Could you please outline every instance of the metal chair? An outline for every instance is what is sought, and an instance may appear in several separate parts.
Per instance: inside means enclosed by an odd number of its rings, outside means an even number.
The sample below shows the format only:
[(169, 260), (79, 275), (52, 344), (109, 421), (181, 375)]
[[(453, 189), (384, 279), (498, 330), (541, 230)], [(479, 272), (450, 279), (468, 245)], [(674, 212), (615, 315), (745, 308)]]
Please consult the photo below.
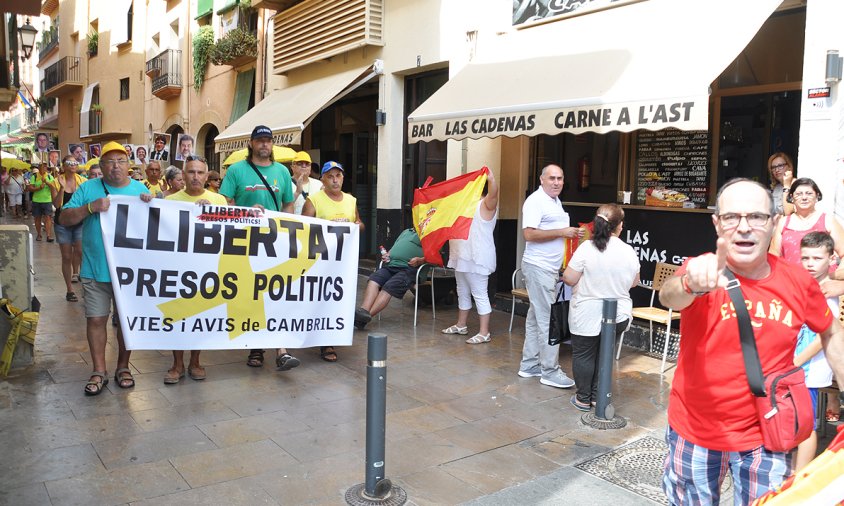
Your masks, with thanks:
[[(512, 297), (511, 314), (509, 329), (509, 332), (512, 332), (512, 327), (514, 318), (515, 306), (517, 298), (524, 301), (529, 302), (529, 296), (526, 288), (525, 287), (524, 277), (521, 273), (521, 268), (517, 268), (513, 273), (511, 279), (511, 293)], [(517, 278), (520, 284), (517, 287)]]
[[(415, 284), (413, 288), (414, 300), (414, 327), (417, 326), (418, 308), (418, 304), (419, 298), (418, 294), (420, 278), (422, 276), (422, 272), (425, 267), (430, 267), (431, 269), (430, 283), (431, 289), (431, 295), (433, 319), (436, 319), (434, 283), (435, 271), (436, 267), (432, 264), (424, 263), (417, 268), (415, 278)], [(378, 269), (383, 268), (383, 260), (381, 260), (378, 265)], [(381, 320), (381, 313), (378, 313), (378, 319)], [(422, 285), (426, 284), (423, 278)]]
[[(666, 326), (665, 342), (663, 352), (660, 374), (664, 373), (668, 349), (668, 345), (670, 340), (671, 322), (675, 320), (680, 320), (681, 316), (679, 312), (676, 312), (671, 309), (664, 309), (654, 306), (656, 295), (661, 289), (665, 281), (673, 275), (680, 266), (660, 262), (656, 264), (652, 286), (645, 285), (640, 282), (638, 286), (647, 289), (651, 290), (650, 305), (647, 307), (634, 307), (632, 310), (632, 317), (649, 321), (649, 348), (652, 349), (653, 345), (653, 326), (655, 322)], [(624, 334), (622, 333), (616, 357), (617, 361), (619, 357), (623, 343)]]

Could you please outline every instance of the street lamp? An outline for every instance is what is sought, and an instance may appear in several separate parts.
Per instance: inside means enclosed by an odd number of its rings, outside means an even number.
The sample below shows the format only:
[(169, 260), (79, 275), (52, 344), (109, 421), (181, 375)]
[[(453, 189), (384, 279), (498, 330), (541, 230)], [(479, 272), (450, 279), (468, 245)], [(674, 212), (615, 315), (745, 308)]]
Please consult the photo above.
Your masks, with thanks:
[(32, 50), (35, 44), (35, 40), (38, 30), (30, 24), (29, 18), (27, 18), (26, 23), (22, 26), (18, 28), (18, 32), (19, 38), (23, 52), (23, 59), (26, 60), (30, 57)]

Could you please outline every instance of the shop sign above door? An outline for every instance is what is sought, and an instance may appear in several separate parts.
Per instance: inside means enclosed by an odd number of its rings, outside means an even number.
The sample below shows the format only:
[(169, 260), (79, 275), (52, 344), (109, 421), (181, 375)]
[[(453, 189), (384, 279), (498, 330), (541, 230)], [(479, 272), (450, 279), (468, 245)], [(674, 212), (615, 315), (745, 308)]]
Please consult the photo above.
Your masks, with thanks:
[(522, 135), (533, 136), (542, 134), (553, 135), (564, 133), (578, 134), (588, 132), (606, 133), (613, 131), (628, 132), (641, 129), (656, 130), (670, 127), (686, 130), (703, 130), (707, 129), (708, 95), (701, 96), (615, 103), (597, 103), (570, 107), (556, 107), (531, 110), (502, 110), (485, 114), (471, 114), (470, 110), (462, 114), (447, 114), (412, 117), (408, 118), (408, 139), (411, 143), (421, 141), (507, 136), (512, 137)]

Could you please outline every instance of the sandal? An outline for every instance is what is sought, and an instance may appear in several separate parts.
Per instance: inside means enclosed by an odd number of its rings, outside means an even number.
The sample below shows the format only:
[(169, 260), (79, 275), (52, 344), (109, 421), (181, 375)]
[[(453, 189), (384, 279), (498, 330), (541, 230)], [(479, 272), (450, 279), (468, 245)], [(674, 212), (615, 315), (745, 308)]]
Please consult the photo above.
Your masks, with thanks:
[(480, 344), (490, 342), (491, 339), (490, 334), (482, 335), (478, 333), (472, 337), (464, 341), (469, 344)]
[(205, 368), (199, 366), (196, 367), (190, 367), (188, 371), (188, 375), (192, 380), (199, 381), (206, 379), (206, 373)]
[(833, 411), (832, 409), (828, 409), (826, 412), (826, 421), (831, 422), (838, 422), (840, 419), (840, 411)]
[(42, 237), (40, 235), (36, 237), (36, 241), (40, 241), (38, 242), (42, 241)]
[(115, 373), (114, 379), (119, 387), (123, 389), (133, 388), (135, 386), (135, 382), (132, 374), (129, 368), (119, 368)]
[(55, 239), (51, 237), (47, 237), (47, 242), (50, 243), (54, 242)]
[(324, 346), (320, 348), (320, 357), (324, 360), (328, 362), (336, 362), (338, 358), (336, 352), (332, 346)]
[[(84, 388), (84, 392), (86, 396), (95, 396), (100, 394), (104, 388), (108, 383), (107, 372), (96, 372), (96, 371), (91, 374), (89, 381), (86, 384)], [(99, 378), (99, 381), (94, 381), (93, 378)]]
[(75, 293), (71, 291), (72, 292), (67, 292), (66, 297), (66, 301), (71, 302), (76, 302), (79, 300), (78, 299)]
[(282, 371), (286, 371), (296, 367), (301, 364), (298, 359), (287, 353), (277, 354), (276, 361), (277, 370)]
[(78, 283), (80, 279), (79, 276), (79, 274), (73, 274), (71, 278), (71, 283)]
[(183, 370), (179, 372), (174, 368), (170, 368), (165, 374), (163, 381), (164, 384), (178, 384), (181, 379), (185, 377), (185, 371)]
[(264, 362), (264, 349), (252, 349), (249, 354), (247, 360), (246, 364), (250, 367), (262, 367)]
[(441, 331), (444, 334), (457, 334), (464, 335), (468, 334), (468, 327), (460, 327), (456, 325), (453, 325)]

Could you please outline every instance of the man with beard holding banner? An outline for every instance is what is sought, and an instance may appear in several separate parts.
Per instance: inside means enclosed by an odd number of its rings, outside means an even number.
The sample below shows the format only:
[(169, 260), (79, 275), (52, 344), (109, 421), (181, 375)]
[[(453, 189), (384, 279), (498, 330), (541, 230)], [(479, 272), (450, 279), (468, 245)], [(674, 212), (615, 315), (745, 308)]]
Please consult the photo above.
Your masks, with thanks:
[[(251, 134), (246, 159), (233, 164), (229, 168), (221, 184), (219, 193), (225, 197), (230, 205), (249, 207), (255, 207), (288, 213), (292, 213), (294, 208), (291, 174), (285, 166), (273, 160), (273, 139), (272, 130), (266, 126), (260, 125), (254, 128)], [(300, 365), (300, 361), (291, 355), (283, 348), (278, 348), (276, 362), (278, 370), (285, 371)], [(264, 349), (251, 349), (247, 359), (247, 365), (251, 367), (263, 367)]]
[[(87, 338), (92, 359), (93, 371), (84, 389), (85, 394), (91, 396), (100, 394), (108, 382), (105, 353), (107, 337), (106, 327), (114, 296), (104, 247), (99, 213), (107, 211), (110, 205), (109, 195), (137, 195), (145, 202), (151, 201), (153, 197), (142, 183), (128, 177), (129, 162), (124, 145), (111, 141), (103, 146), (100, 166), (103, 171), (103, 177), (80, 185), (71, 198), (64, 206), (60, 215), (60, 225), (70, 227), (83, 222), (81, 279), (84, 290), (85, 308), (87, 323)], [(115, 380), (120, 388), (130, 388), (135, 386), (134, 379), (128, 367), (130, 355), (124, 344), (122, 328), (118, 326), (116, 335), (119, 348)]]
[[(184, 158), (183, 176), (185, 183), (185, 188), (165, 198), (171, 200), (185, 202), (192, 202), (198, 205), (210, 205), (227, 206), (226, 198), (221, 195), (205, 189), (208, 176), (207, 162), (204, 158), (194, 155), (189, 155)], [(184, 350), (173, 350), (174, 364), (167, 372), (163, 379), (164, 384), (177, 384), (185, 375)], [(191, 350), (187, 373), (191, 379), (198, 381), (206, 379), (206, 372), (199, 362), (200, 350)]]

